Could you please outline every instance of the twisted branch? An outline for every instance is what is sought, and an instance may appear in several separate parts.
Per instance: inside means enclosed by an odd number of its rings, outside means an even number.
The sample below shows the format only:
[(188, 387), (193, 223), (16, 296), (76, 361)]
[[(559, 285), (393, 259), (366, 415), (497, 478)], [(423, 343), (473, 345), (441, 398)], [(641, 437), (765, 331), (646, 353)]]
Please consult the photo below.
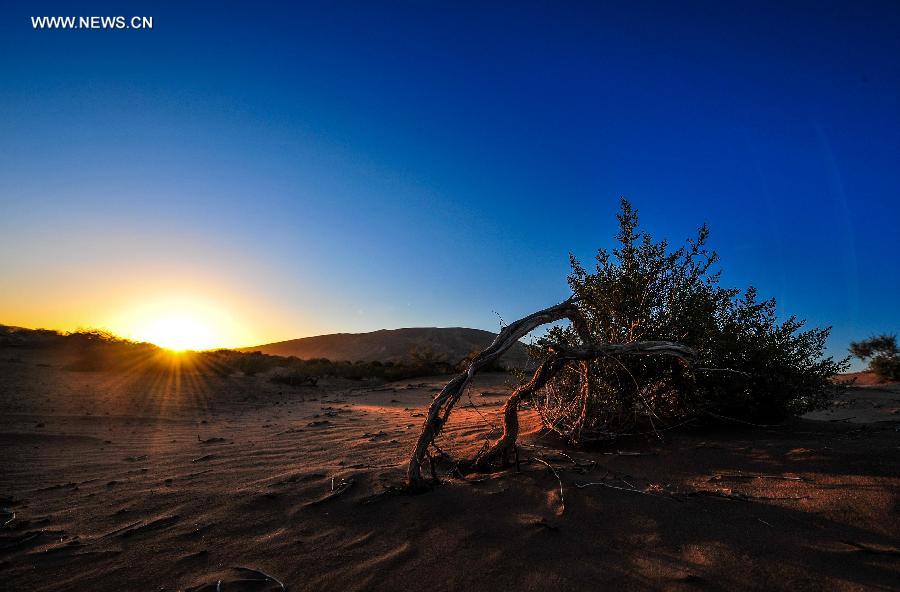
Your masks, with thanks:
[(692, 360), (696, 354), (692, 349), (677, 343), (665, 341), (649, 341), (624, 344), (594, 344), (576, 348), (565, 348), (553, 350), (548, 357), (538, 368), (529, 382), (516, 389), (507, 400), (503, 410), (504, 422), (504, 433), (498, 440), (484, 449), (469, 463), (465, 463), (465, 467), (484, 471), (500, 458), (506, 466), (506, 456), (515, 444), (519, 432), (518, 407), (520, 401), (541, 388), (565, 366), (574, 361), (586, 361), (613, 355), (661, 355), (675, 357), (686, 360)]
[(516, 321), (504, 328), (490, 345), (473, 359), (467, 370), (454, 377), (431, 402), (420, 434), (410, 458), (407, 471), (407, 486), (414, 490), (423, 488), (424, 484), (421, 469), (428, 447), (440, 433), (452, 410), (467, 386), (479, 369), (497, 360), (520, 339), (536, 328), (555, 321), (576, 316), (578, 311), (573, 297), (561, 303), (534, 313)]
[[(563, 319), (570, 319), (584, 340), (587, 335), (584, 321), (573, 297), (561, 303), (534, 313), (514, 322), (502, 330), (491, 344), (474, 358), (466, 370), (450, 380), (430, 404), (423, 426), (411, 455), (407, 470), (407, 486), (414, 491), (425, 487), (421, 469), (429, 447), (440, 433), (446, 423), (453, 408), (479, 369), (497, 360), (514, 344), (537, 327)], [(632, 354), (673, 356), (688, 360), (695, 358), (693, 350), (677, 343), (662, 341), (650, 341), (622, 344), (595, 344), (585, 343), (580, 347), (554, 350), (537, 368), (530, 381), (513, 392), (504, 406), (504, 432), (500, 439), (488, 447), (466, 465), (475, 468), (487, 467), (499, 457), (504, 457), (515, 444), (518, 433), (518, 406), (522, 398), (541, 388), (560, 370), (572, 361), (586, 361), (605, 356)]]

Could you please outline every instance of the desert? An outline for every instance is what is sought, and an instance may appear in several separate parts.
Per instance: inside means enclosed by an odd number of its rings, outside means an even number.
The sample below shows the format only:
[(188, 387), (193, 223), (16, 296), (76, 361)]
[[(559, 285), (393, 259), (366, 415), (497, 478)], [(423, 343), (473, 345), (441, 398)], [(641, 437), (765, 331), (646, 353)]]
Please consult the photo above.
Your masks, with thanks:
[(93, 2), (0, 2), (0, 592), (287, 592), (900, 591), (900, 165), (900, 4), (897, 0), (545, 2), (349, 1)]
[[(0, 356), (0, 432), (4, 526), (0, 534), (0, 575), (10, 590), (279, 590), (266, 574), (294, 590), (399, 590), (425, 582), (433, 590), (546, 589), (574, 590), (611, 585), (624, 589), (891, 589), (896, 583), (900, 465), (897, 441), (900, 388), (895, 384), (853, 387), (831, 409), (780, 426), (735, 426), (672, 430), (659, 439), (646, 435), (626, 438), (613, 445), (574, 450), (542, 434), (534, 413), (524, 412), (519, 467), (469, 478), (442, 477), (440, 488), (418, 495), (400, 493), (408, 452), (430, 398), (445, 385), (446, 376), (377, 384), (325, 379), (316, 386), (287, 387), (270, 382), (265, 375), (221, 377), (193, 372), (146, 376), (111, 371), (75, 372), (65, 369), (72, 353), (6, 346)], [(507, 373), (485, 374), (472, 385), (441, 442), (457, 455), (480, 447), (514, 381)]]

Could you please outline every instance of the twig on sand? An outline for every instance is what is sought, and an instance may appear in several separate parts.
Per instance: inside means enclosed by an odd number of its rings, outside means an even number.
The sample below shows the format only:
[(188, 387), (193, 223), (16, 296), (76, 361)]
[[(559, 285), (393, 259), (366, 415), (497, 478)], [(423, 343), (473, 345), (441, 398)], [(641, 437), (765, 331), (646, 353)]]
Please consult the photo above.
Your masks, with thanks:
[(631, 492), (656, 497), (666, 497), (656, 493), (639, 489), (632, 487), (623, 487), (610, 484), (603, 482), (576, 482), (576, 487), (580, 489), (592, 486), (600, 486), (612, 489)]
[(893, 556), (900, 556), (900, 551), (896, 548), (882, 548), (876, 547), (853, 541), (845, 540), (840, 541), (845, 544), (856, 548), (861, 551), (873, 554)]
[(713, 413), (709, 411), (704, 411), (705, 414), (715, 418), (722, 419), (738, 423), (755, 427), (767, 428), (784, 427), (778, 424), (758, 424), (735, 418), (721, 415)]
[(560, 510), (559, 514), (562, 515), (565, 511), (565, 504), (563, 484), (560, 476), (556, 469), (552, 465), (546, 461), (542, 459), (537, 457), (533, 457), (536, 461), (546, 466), (553, 474), (556, 478), (558, 482), (559, 486), (560, 502)]
[(580, 469), (584, 469), (593, 468), (597, 464), (595, 460), (591, 460), (584, 462), (574, 458), (568, 454), (559, 450), (558, 452), (559, 455), (569, 460), (576, 467)]
[(310, 507), (324, 503), (337, 497), (349, 490), (354, 485), (355, 481), (354, 479), (341, 479), (336, 485), (334, 480), (332, 477), (331, 486), (331, 492), (327, 495), (320, 499), (311, 501), (305, 504), (305, 507)]
[(15, 511), (4, 509), (0, 510), (0, 514), (4, 514), (9, 517), (4, 519), (0, 525), (0, 529), (1, 528), (5, 527), (15, 520), (16, 516)]
[(683, 494), (689, 497), (696, 497), (701, 496), (721, 498), (729, 500), (748, 502), (756, 500), (796, 500), (809, 499), (811, 496), (757, 496), (745, 494), (738, 492), (731, 492), (716, 490), (699, 490)]
[(797, 477), (780, 475), (760, 474), (718, 474), (713, 476), (708, 480), (712, 481), (726, 479), (768, 479), (794, 481), (807, 481), (807, 479), (803, 477)]
[(728, 500), (748, 502), (752, 499), (750, 497), (740, 493), (732, 493), (716, 490), (699, 490), (683, 494), (689, 497), (711, 497), (720, 498)]
[(359, 504), (364, 505), (374, 503), (389, 496), (395, 496), (407, 493), (406, 489), (399, 486), (391, 485), (379, 492), (374, 493), (363, 498), (359, 502)]
[[(285, 584), (273, 576), (261, 570), (253, 568), (243, 567), (238, 566), (234, 568), (236, 570), (255, 574), (259, 575), (263, 577), (263, 581), (270, 581), (275, 583), (279, 585), (282, 591), (286, 590)], [(221, 580), (219, 583), (217, 590), (220, 589)]]

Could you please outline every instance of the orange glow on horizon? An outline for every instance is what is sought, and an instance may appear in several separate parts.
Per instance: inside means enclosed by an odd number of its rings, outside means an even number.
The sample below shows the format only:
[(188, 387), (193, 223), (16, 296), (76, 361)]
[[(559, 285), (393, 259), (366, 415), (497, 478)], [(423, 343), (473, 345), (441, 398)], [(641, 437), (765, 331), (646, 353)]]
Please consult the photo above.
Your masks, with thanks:
[(177, 314), (171, 316), (144, 320), (135, 333), (135, 338), (141, 341), (146, 341), (177, 352), (187, 350), (206, 350), (222, 345), (221, 339), (217, 339), (214, 328), (208, 326), (202, 322), (190, 316)]
[(111, 319), (108, 325), (113, 332), (133, 340), (150, 343), (176, 352), (188, 350), (204, 350), (233, 347), (246, 343), (248, 336), (227, 311), (207, 301), (193, 297), (169, 297), (126, 308)]

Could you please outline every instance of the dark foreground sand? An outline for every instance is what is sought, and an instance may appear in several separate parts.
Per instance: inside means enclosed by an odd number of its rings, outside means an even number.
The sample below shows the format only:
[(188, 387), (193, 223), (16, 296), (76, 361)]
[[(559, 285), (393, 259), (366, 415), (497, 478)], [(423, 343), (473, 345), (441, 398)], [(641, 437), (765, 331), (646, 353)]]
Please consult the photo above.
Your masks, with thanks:
[[(0, 530), (0, 590), (215, 590), (219, 580), (223, 591), (280, 589), (239, 566), (261, 570), (284, 582), (288, 590), (555, 590), (640, 589), (729, 590), (899, 589), (900, 583), (900, 431), (900, 391), (895, 387), (856, 389), (830, 413), (782, 427), (671, 431), (663, 443), (642, 437), (591, 451), (560, 450), (528, 420), (520, 474), (513, 470), (468, 482), (449, 479), (434, 491), (417, 496), (380, 494), (402, 480), (402, 464), (423, 418), (419, 416), (442, 379), (396, 383), (385, 387), (350, 382), (298, 388), (279, 387), (260, 377), (147, 376), (62, 371), (64, 360), (33, 351), (5, 349), (0, 358), (0, 520), (16, 517)], [(441, 444), (456, 454), (479, 447), (503, 397), (505, 376), (488, 376), (470, 391), (478, 412), (463, 406), (456, 413)], [(344, 494), (328, 499), (333, 486), (354, 481)], [(552, 472), (534, 456), (556, 466), (563, 489)]]

